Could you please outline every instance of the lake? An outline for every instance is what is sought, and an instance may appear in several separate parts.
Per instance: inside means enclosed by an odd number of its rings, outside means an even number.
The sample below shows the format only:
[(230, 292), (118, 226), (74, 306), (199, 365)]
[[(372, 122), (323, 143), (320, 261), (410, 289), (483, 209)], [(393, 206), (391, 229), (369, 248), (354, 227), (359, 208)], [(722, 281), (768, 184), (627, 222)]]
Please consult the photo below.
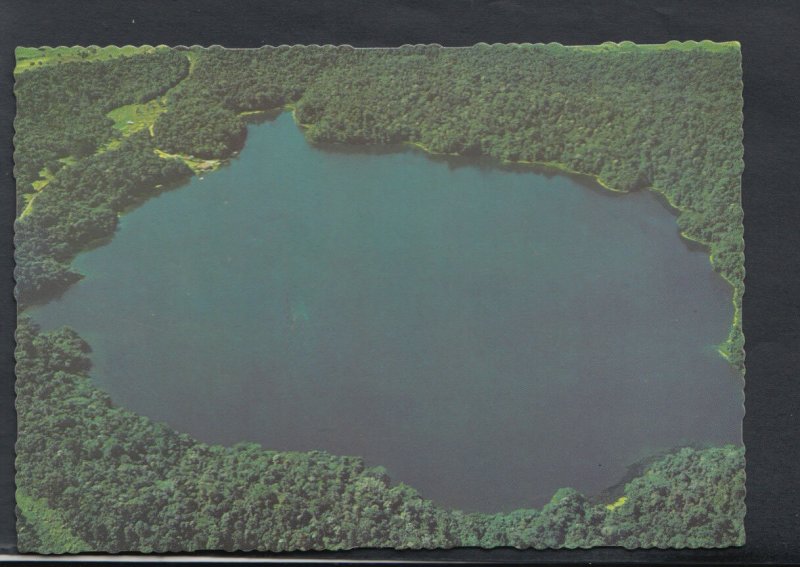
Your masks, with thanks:
[(593, 494), (621, 480), (629, 465), (656, 452), (681, 445), (741, 443), (742, 381), (714, 347), (726, 338), (733, 314), (730, 286), (711, 270), (707, 252), (690, 248), (679, 236), (674, 215), (651, 193), (614, 194), (584, 180), (479, 160), (434, 158), (414, 149), (318, 148), (309, 145), (289, 114), (250, 127), (246, 147), (230, 165), (153, 199), (123, 217), (111, 243), (80, 255), (73, 266), (87, 276), (59, 298), (30, 312), (45, 329), (68, 324), (93, 345), (93, 378), (118, 404), (210, 443), (253, 441), (275, 450), (318, 450), (364, 457), (370, 465), (385, 465), (394, 481), (407, 483), (442, 506), (493, 513), (543, 505), (562, 486)]

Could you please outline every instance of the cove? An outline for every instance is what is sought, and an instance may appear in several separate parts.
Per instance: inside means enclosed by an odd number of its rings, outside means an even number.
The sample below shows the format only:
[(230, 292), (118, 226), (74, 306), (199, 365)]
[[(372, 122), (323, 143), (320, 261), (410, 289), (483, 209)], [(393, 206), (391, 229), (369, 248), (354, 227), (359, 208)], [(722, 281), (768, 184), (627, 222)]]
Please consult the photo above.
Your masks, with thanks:
[(674, 216), (649, 192), (619, 196), (569, 176), (544, 174), (470, 159), (436, 159), (410, 148), (377, 151), (357, 148), (335, 150), (310, 146), (288, 113), (250, 128), (246, 146), (230, 165), (155, 198), (124, 216), (112, 242), (78, 256), (73, 266), (87, 276), (58, 299), (29, 312), (46, 329), (68, 324), (92, 344), (93, 378), (120, 405), (210, 443), (256, 442), (275, 450), (318, 450), (364, 457), (370, 465), (386, 465), (392, 480), (409, 484), (440, 505), (472, 511), (495, 512), (542, 506), (562, 486), (593, 494), (620, 481), (629, 465), (658, 451), (689, 444), (741, 443), (742, 381), (714, 349), (726, 338), (733, 314), (730, 286), (710, 268), (707, 252), (691, 249), (679, 236)]

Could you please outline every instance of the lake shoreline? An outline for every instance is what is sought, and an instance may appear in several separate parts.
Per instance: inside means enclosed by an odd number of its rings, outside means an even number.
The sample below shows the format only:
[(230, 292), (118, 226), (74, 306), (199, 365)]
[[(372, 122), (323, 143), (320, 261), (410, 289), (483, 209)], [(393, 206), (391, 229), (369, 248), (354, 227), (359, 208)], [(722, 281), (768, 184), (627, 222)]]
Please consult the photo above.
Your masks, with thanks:
[[(731, 358), (735, 335), (741, 331), (741, 297), (744, 287), (732, 281), (724, 274), (716, 269), (710, 243), (693, 237), (679, 230), (680, 237), (686, 242), (701, 246), (708, 256), (714, 272), (720, 275), (732, 288), (732, 302), (734, 310), (728, 338), (715, 346), (718, 354), (736, 368)], [(535, 174), (537, 169), (583, 178), (592, 182), (604, 190), (616, 195), (625, 195), (633, 192), (614, 188), (597, 175), (578, 171), (558, 162), (541, 162), (525, 160), (505, 160), (481, 154), (482, 158), (501, 166), (520, 166), (531, 169)], [(196, 177), (212, 173), (227, 165), (240, 154), (241, 149), (226, 157), (206, 160), (195, 159), (181, 154), (169, 154), (157, 148), (156, 154), (165, 159), (178, 159), (187, 165)], [(297, 116), (296, 102), (290, 102), (277, 107), (241, 111), (237, 114), (247, 123), (261, 119), (273, 120), (285, 112), (290, 112), (294, 123), (306, 133), (313, 128), (313, 124), (302, 123)], [(457, 153), (436, 152), (420, 142), (406, 140), (397, 144), (398, 148), (404, 146), (426, 153), (431, 156), (467, 158), (473, 157)], [(640, 189), (653, 193), (676, 217), (686, 211), (675, 204), (665, 192), (653, 186)], [(52, 292), (48, 298), (18, 308), (18, 313), (23, 313), (28, 306), (43, 305), (63, 295), (67, 289), (82, 278), (84, 274), (78, 274), (80, 278), (61, 286)], [(153, 194), (152, 196), (180, 187), (192, 178), (189, 177)], [(378, 146), (374, 144), (332, 144), (332, 146), (348, 146), (353, 148)], [(79, 250), (76, 256), (97, 246), (97, 242), (93, 242)], [(115, 232), (100, 240), (105, 243), (113, 239)], [(207, 168), (198, 168), (196, 161), (208, 164)], [(307, 143), (318, 147), (323, 145), (307, 139)], [(150, 197), (136, 204), (135, 208), (148, 201)], [(241, 147), (247, 143), (246, 131)], [(120, 212), (118, 216), (123, 216), (128, 210)], [(745, 373), (742, 367), (740, 374)]]
[[(716, 269), (711, 243), (691, 236), (684, 231), (678, 230), (678, 234), (685, 242), (700, 246), (707, 254), (713, 270), (726, 282), (731, 286), (734, 312), (728, 338), (716, 346), (716, 351), (728, 362), (735, 367), (731, 357), (736, 332), (741, 332), (741, 296), (744, 291), (742, 284), (733, 281), (720, 271)], [(613, 188), (598, 175), (578, 171), (558, 162), (545, 162), (522, 160), (507, 160), (481, 154), (481, 157), (485, 157), (502, 165), (513, 165), (528, 166), (532, 169), (552, 170), (559, 173), (582, 177), (590, 180), (603, 189), (618, 195), (625, 195), (633, 192)], [(666, 205), (676, 218), (682, 213), (687, 211), (674, 203), (666, 192), (654, 186), (649, 186), (636, 190), (650, 192), (657, 196), (662, 204)], [(468, 158), (464, 154), (436, 152), (420, 142), (406, 141), (400, 144), (411, 147), (433, 156), (454, 157)], [(297, 124), (305, 128), (309, 127), (298, 122), (293, 111), (292, 114)], [(744, 375), (744, 368), (739, 371)]]

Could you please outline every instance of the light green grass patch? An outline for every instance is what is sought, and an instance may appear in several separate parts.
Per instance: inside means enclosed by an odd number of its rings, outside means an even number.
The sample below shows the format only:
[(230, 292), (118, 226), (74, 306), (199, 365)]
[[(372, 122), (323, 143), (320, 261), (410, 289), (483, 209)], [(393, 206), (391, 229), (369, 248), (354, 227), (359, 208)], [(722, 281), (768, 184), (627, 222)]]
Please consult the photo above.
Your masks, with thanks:
[(628, 501), (628, 497), (626, 496), (622, 496), (614, 502), (606, 505), (605, 508), (610, 511), (612, 511), (622, 506)]
[(216, 170), (223, 164), (223, 160), (217, 159), (207, 159), (199, 158), (182, 154), (172, 154), (159, 149), (154, 149), (155, 153), (160, 157), (164, 159), (176, 159), (180, 160), (188, 166), (195, 174), (199, 175)]
[(31, 212), (32, 208), (32, 204), (36, 194), (23, 194), (22, 198), (25, 204), (25, 206), (19, 215), (18, 220), (25, 218)]
[(38, 48), (26, 47), (17, 47), (15, 51), (16, 61), (15, 74), (40, 67), (63, 63), (86, 61), (98, 61), (146, 53), (153, 53), (161, 50), (170, 49), (166, 46), (135, 46), (127, 45), (122, 47), (114, 46), (100, 47), (96, 46), (82, 47), (78, 46), (72, 47), (42, 47)]
[(39, 171), (39, 176), (40, 178), (32, 183), (33, 187), (36, 191), (39, 191), (51, 181), (55, 176), (47, 167), (45, 167)]
[[(35, 198), (40, 191), (55, 177), (55, 174), (46, 167), (39, 171), (39, 178), (31, 184), (36, 192), (35, 193), (22, 196), (25, 200), (26, 205), (19, 215), (20, 220), (26, 217), (31, 212)], [(71, 158), (63, 158), (59, 161), (67, 162), (62, 160), (70, 160), (75, 161), (75, 159), (70, 157)]]
[(144, 103), (127, 105), (114, 109), (106, 115), (114, 121), (114, 128), (118, 130), (125, 136), (127, 136), (138, 131), (151, 128), (159, 115), (165, 111), (166, 107), (162, 98), (158, 98)]

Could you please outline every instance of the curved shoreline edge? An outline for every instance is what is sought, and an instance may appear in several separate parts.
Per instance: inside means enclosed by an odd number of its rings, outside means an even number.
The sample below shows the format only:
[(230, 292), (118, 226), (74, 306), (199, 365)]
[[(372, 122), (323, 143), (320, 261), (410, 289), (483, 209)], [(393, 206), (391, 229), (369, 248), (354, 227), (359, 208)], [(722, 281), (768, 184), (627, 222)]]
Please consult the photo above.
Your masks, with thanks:
[[(734, 311), (728, 337), (723, 341), (715, 346), (718, 354), (744, 375), (744, 368), (738, 369), (731, 360), (731, 352), (734, 342), (734, 333), (741, 332), (741, 296), (744, 291), (744, 284), (732, 281), (723, 273), (716, 269), (711, 243), (692, 237), (684, 231), (678, 230), (679, 235), (683, 240), (700, 245), (708, 254), (708, 258), (714, 272), (732, 287), (732, 302)], [(556, 162), (541, 162), (521, 160), (514, 161), (491, 158), (504, 165), (520, 165), (553, 170), (559, 172), (588, 178), (605, 190), (614, 193), (624, 195), (632, 192), (614, 188), (607, 183), (598, 175), (574, 170), (562, 163)], [(648, 186), (639, 190), (652, 192), (666, 203), (676, 217), (686, 210), (676, 205), (665, 191), (653, 186)], [(456, 153), (440, 153), (432, 150), (420, 142), (408, 141), (402, 143), (431, 155), (459, 157), (466, 157)], [(298, 122), (295, 116), (295, 122), (301, 127), (309, 127)]]

